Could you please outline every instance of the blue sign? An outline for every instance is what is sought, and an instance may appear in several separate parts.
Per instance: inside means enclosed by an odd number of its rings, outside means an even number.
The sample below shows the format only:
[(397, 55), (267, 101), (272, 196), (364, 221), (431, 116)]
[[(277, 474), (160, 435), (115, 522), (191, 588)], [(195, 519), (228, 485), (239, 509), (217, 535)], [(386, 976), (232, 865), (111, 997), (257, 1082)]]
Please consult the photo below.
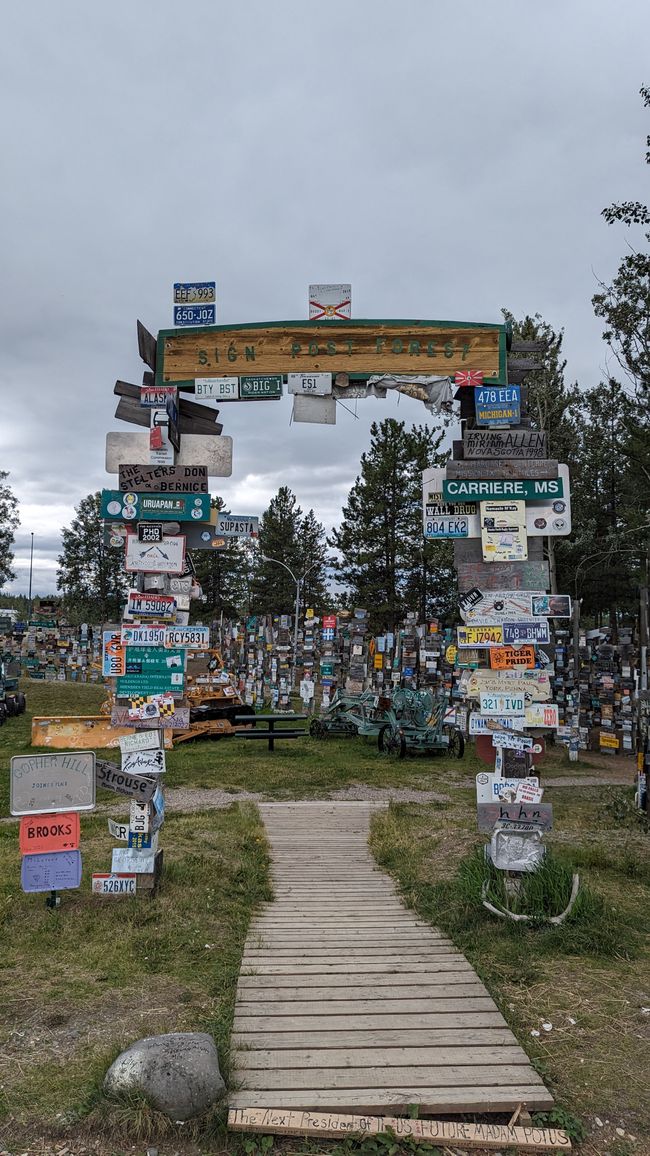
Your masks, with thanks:
[(520, 411), (521, 391), (519, 386), (483, 386), (474, 388), (475, 412), (477, 426), (507, 426), (511, 424), (517, 424), (520, 420)]
[(152, 833), (137, 833), (129, 830), (128, 837), (128, 847), (137, 849), (138, 850), (147, 850), (152, 848)]
[(216, 282), (212, 281), (210, 282), (174, 283), (173, 287), (174, 291), (173, 299), (175, 304), (207, 304), (216, 302)]
[(174, 306), (173, 317), (174, 327), (209, 326), (216, 324), (216, 304), (210, 304), (208, 305), (188, 305)]
[(79, 850), (44, 853), (24, 856), (22, 860), (21, 873), (21, 884), (23, 891), (29, 893), (80, 888), (82, 869), (81, 854)]
[(548, 644), (550, 640), (548, 620), (524, 621), (502, 624), (504, 644), (515, 645), (524, 643), (543, 644)]
[(447, 538), (465, 538), (469, 536), (469, 521), (467, 516), (451, 517), (446, 515), (435, 518), (427, 518), (425, 522), (424, 535), (426, 539)]

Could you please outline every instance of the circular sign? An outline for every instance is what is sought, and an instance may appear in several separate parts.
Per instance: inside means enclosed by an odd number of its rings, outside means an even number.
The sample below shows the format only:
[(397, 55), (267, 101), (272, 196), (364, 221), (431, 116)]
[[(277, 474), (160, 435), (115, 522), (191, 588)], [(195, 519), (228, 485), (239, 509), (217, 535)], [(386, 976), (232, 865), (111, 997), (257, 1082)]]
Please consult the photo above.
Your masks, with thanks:
[(117, 501), (113, 500), (107, 504), (107, 512), (112, 515), (118, 515), (121, 511), (121, 503)]
[(136, 517), (137, 512), (135, 506), (131, 505), (126, 505), (122, 507), (122, 516), (127, 519), (132, 519)]
[(196, 520), (200, 520), (201, 518), (202, 512), (200, 508), (195, 508), (191, 510), (191, 517)]
[(200, 536), (202, 541), (208, 542), (211, 541), (211, 532), (209, 531), (203, 531)]
[(554, 513), (564, 513), (567, 507), (565, 501), (557, 500), (552, 503), (552, 508)]
[(539, 517), (534, 520), (534, 524), (535, 528), (540, 529), (545, 528), (547, 524), (547, 520), (543, 517)]
[(455, 664), (458, 652), (458, 648), (454, 645), (450, 645), (446, 648), (445, 655), (446, 661), (451, 665)]
[(125, 505), (133, 506), (137, 504), (138, 499), (138, 495), (133, 493), (125, 493), (123, 499)]

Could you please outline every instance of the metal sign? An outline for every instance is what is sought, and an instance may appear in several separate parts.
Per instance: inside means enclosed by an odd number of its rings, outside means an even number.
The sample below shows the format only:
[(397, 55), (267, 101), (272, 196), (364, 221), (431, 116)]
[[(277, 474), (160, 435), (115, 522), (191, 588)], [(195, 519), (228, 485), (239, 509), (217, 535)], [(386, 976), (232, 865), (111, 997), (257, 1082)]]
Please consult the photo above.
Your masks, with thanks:
[(485, 501), (480, 503), (481, 536), (483, 559), (488, 562), (511, 562), (527, 560), (528, 554), (526, 527), (526, 507), (524, 501)]
[(125, 653), (122, 642), (120, 631), (103, 631), (102, 636), (102, 676), (106, 678), (119, 676), (125, 672)]
[(557, 704), (536, 702), (527, 703), (525, 715), (525, 724), (526, 728), (541, 728), (556, 729), (559, 725), (559, 708)]
[(233, 538), (217, 534), (216, 526), (210, 523), (196, 523), (185, 526), (186, 546), (187, 550), (223, 550), (233, 545)]
[[(123, 626), (121, 630), (121, 635), (122, 645), (130, 647), (149, 646), (164, 646), (166, 634), (166, 626)], [(124, 669), (120, 673), (125, 673)]]
[(547, 455), (547, 433), (528, 430), (499, 430), (477, 429), (464, 431), (462, 445), (465, 459), (545, 459)]
[(163, 539), (163, 523), (160, 522), (138, 523), (137, 530), (138, 541), (141, 543), (160, 543)]
[(25, 816), (20, 820), (19, 835), (19, 845), (21, 854), (26, 855), (75, 850), (79, 847), (80, 835), (80, 821), (78, 812), (65, 812), (50, 818), (42, 816)]
[(184, 649), (207, 650), (210, 645), (210, 627), (201, 625), (183, 626), (168, 627), (166, 632), (165, 647), (174, 647)]
[(501, 498), (517, 499), (529, 501), (562, 498), (564, 493), (562, 476), (555, 478), (543, 479), (443, 479), (442, 490), (444, 498), (452, 502), (459, 500), (475, 500), (482, 501), (486, 499)]
[(288, 372), (344, 372), (348, 374), (403, 373), (452, 377), (457, 371), (480, 364), (486, 381), (506, 382), (506, 324), (481, 324), (431, 321), (365, 320), (332, 322), (325, 320), (220, 326), (205, 332), (161, 331), (159, 335), (158, 381), (164, 384), (215, 375), (225, 364), (236, 374), (253, 371), (259, 375), (281, 375)]
[(128, 751), (122, 755), (122, 770), (135, 775), (152, 775), (165, 773), (166, 767), (165, 751), (161, 748), (153, 749)]
[[(567, 465), (559, 463), (557, 473), (563, 484), (564, 496), (560, 498), (551, 497), (525, 501), (525, 525), (528, 538), (548, 536), (565, 536), (571, 533), (571, 508), (569, 470)], [(426, 535), (426, 522), (429, 517), (468, 514), (468, 538), (481, 538), (481, 520), (479, 516), (477, 502), (446, 501), (440, 492), (447, 474), (445, 468), (435, 467), (423, 471), (423, 509)], [(488, 480), (474, 477), (473, 481)]]
[(459, 562), (456, 566), (460, 592), (475, 588), (484, 590), (503, 589), (504, 585), (509, 585), (512, 591), (546, 588), (549, 584), (549, 566), (547, 561), (530, 561), (501, 564), (497, 565), (481, 562)]
[(216, 321), (216, 304), (209, 304), (201, 305), (197, 304), (195, 305), (175, 305), (173, 308), (173, 323), (175, 327), (202, 327), (215, 325)]
[(531, 617), (572, 618), (572, 606), (571, 597), (566, 595), (548, 594), (531, 594)]
[(175, 704), (174, 713), (161, 715), (152, 719), (131, 719), (128, 706), (119, 704), (114, 704), (111, 709), (111, 723), (113, 727), (125, 726), (134, 727), (137, 731), (158, 728), (165, 730), (176, 729), (188, 729), (190, 725), (190, 707)]
[(81, 883), (82, 867), (81, 854), (79, 850), (57, 851), (44, 854), (27, 855), (23, 858), (21, 866), (21, 885), (24, 892), (33, 893), (72, 889), (78, 889)]
[(469, 520), (467, 516), (452, 517), (448, 516), (433, 517), (425, 514), (424, 527), (424, 535), (426, 539), (447, 538), (466, 538), (469, 534)]
[(162, 619), (168, 619), (173, 618), (176, 610), (176, 599), (170, 595), (147, 593), (132, 590), (128, 592), (127, 603), (127, 613), (134, 617), (150, 617)]
[(490, 734), (497, 730), (515, 729), (516, 725), (522, 726), (521, 722), (512, 718), (488, 718), (475, 713), (469, 715), (468, 726), (468, 734), (476, 736)]
[(463, 676), (465, 693), (468, 698), (478, 698), (481, 691), (496, 693), (515, 691), (524, 695), (527, 704), (537, 701), (542, 702), (551, 699), (551, 686), (549, 673), (545, 671), (520, 669), (498, 671), (485, 669), (476, 669)]
[(503, 622), (503, 639), (505, 644), (514, 645), (521, 643), (546, 644), (550, 641), (549, 625), (547, 620), (541, 619), (534, 621)]
[(184, 567), (186, 540), (185, 536), (168, 536), (158, 543), (150, 543), (139, 540), (134, 534), (128, 534), (126, 539), (125, 558), (125, 568), (127, 572), (143, 572), (161, 574), (181, 575)]
[(476, 589), (460, 599), (460, 613), (466, 623), (470, 624), (483, 625), (508, 621), (526, 620), (531, 614), (531, 599), (537, 597), (538, 593), (534, 591), (523, 590), (519, 593), (506, 590), (496, 590), (486, 593)]
[(292, 420), (297, 423), (305, 423), (335, 425), (337, 414), (337, 402), (335, 397), (311, 396), (307, 394), (295, 394), (293, 398)]
[(219, 512), (216, 519), (215, 536), (230, 537), (248, 537), (257, 536), (259, 531), (259, 520), (258, 516), (241, 515)]
[(494, 647), (490, 649), (489, 654), (490, 667), (494, 670), (525, 669), (533, 669), (535, 665), (535, 648), (531, 645), (522, 645), (518, 647), (507, 645), (500, 647)]
[(479, 626), (457, 626), (457, 641), (459, 648), (468, 647), (487, 647), (503, 645), (504, 639), (501, 625), (484, 625)]
[(282, 384), (282, 375), (258, 375), (254, 376), (242, 376), (239, 380), (240, 400), (254, 400), (277, 399), (281, 398), (283, 393)]
[(513, 826), (509, 829), (522, 831), (537, 829), (541, 831), (552, 830), (553, 822), (552, 804), (548, 804), (498, 803), (479, 804), (477, 808), (478, 828), (479, 832), (493, 832), (495, 823), (505, 821)]
[(109, 832), (114, 839), (125, 842), (128, 840), (128, 823), (122, 822), (117, 822), (109, 818), (108, 821), (108, 826)]
[(557, 478), (560, 465), (556, 459), (510, 460), (452, 460), (446, 463), (446, 476), (451, 479), (479, 479), (510, 478), (525, 479), (540, 478), (544, 479)]
[(525, 717), (525, 698), (523, 693), (490, 693), (481, 689), (479, 693), (480, 712), (487, 715), (507, 717)]
[(158, 750), (162, 748), (161, 733), (159, 730), (151, 730), (123, 736), (119, 738), (119, 747), (123, 755), (134, 752), (154, 750)]
[(98, 760), (96, 771), (97, 786), (128, 797), (136, 798), (142, 802), (149, 802), (153, 796), (156, 788), (156, 783), (153, 779), (142, 778), (132, 774), (126, 773), (113, 764)]
[(327, 396), (332, 394), (332, 373), (316, 373), (312, 374), (300, 373), (289, 373), (287, 377), (289, 394), (305, 394), (311, 396)]
[[(140, 406), (147, 408), (165, 408), (170, 396), (173, 400), (178, 392), (176, 386), (142, 386), (140, 389)], [(121, 416), (121, 414), (116, 414), (116, 416)]]
[[(452, 517), (478, 515), (479, 506), (477, 502), (464, 503), (464, 502), (453, 503), (445, 501), (439, 488), (445, 475), (444, 469), (436, 467), (436, 479), (426, 478), (424, 485), (423, 503), (425, 517), (437, 518), (444, 516)], [(428, 488), (434, 480), (438, 491), (433, 492)], [(423, 476), (433, 471), (424, 471)]]
[(195, 387), (195, 398), (200, 399), (215, 399), (219, 401), (239, 401), (239, 377), (224, 377), (196, 378), (194, 383)]
[(335, 321), (346, 320), (351, 317), (351, 284), (311, 284), (309, 288), (309, 320), (320, 320)]
[[(476, 788), (477, 804), (485, 804), (499, 802), (514, 803), (518, 785), (523, 781), (527, 782), (532, 786), (539, 786), (539, 777), (530, 777), (526, 779), (502, 777), (495, 773), (483, 771), (476, 774)], [(529, 739), (531, 746), (533, 740)], [(515, 736), (504, 736), (508, 738)]]
[(210, 517), (211, 499), (209, 494), (158, 494), (102, 490), (100, 516), (106, 520), (133, 521), (208, 521)]
[(92, 810), (95, 805), (95, 755), (93, 751), (75, 751), (71, 753), (59, 753), (19, 756), (12, 756), (10, 763), (10, 814), (18, 816), (23, 815)]
[[(209, 477), (229, 477), (232, 472), (232, 438), (224, 435), (194, 434), (183, 434), (181, 448), (174, 465), (207, 467)], [(149, 462), (149, 433), (129, 432), (109, 432), (106, 436), (105, 468), (108, 473), (117, 473), (120, 467), (136, 462)], [(162, 462), (149, 465), (172, 465), (173, 463)]]
[(119, 488), (121, 492), (134, 491), (140, 494), (144, 492), (165, 494), (174, 493), (184, 493), (191, 494), (208, 492), (208, 471), (206, 466), (150, 466), (127, 464), (119, 467)]
[(154, 647), (137, 647), (132, 650), (127, 649), (126, 671), (124, 675), (116, 680), (116, 693), (118, 697), (134, 697), (166, 693), (181, 693), (184, 685), (184, 674), (185, 660), (183, 650)]
[(120, 896), (125, 895), (136, 896), (136, 882), (137, 876), (133, 873), (116, 872), (106, 873), (92, 873), (92, 881), (91, 888), (93, 894), (102, 895)]
[(147, 834), (149, 830), (150, 820), (150, 808), (149, 803), (143, 803), (134, 798), (130, 803), (129, 831), (138, 834)]
[(173, 304), (187, 305), (194, 304), (216, 304), (216, 281), (204, 281), (203, 282), (173, 283)]
[(479, 387), (474, 389), (475, 417), (477, 426), (500, 426), (512, 424), (517, 424), (520, 420), (520, 409), (521, 391), (519, 386), (507, 386), (498, 387)]

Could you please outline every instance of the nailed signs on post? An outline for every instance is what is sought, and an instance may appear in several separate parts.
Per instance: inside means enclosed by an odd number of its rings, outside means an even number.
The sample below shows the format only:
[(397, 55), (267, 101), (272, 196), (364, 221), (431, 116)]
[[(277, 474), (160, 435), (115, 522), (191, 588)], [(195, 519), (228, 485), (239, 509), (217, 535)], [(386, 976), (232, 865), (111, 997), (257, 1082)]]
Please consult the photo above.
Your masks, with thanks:
[[(562, 498), (549, 496), (545, 498), (526, 499), (525, 514), (526, 531), (528, 538), (551, 536), (567, 536), (571, 531), (571, 504), (568, 466), (559, 463), (557, 472), (565, 493)], [(444, 499), (440, 491), (453, 463), (448, 463), (447, 468), (435, 467), (423, 471), (423, 498), (424, 532), (427, 537), (427, 522), (429, 518), (444, 515), (467, 515), (468, 537), (472, 539), (482, 536), (477, 501), (470, 502), (459, 499)], [(504, 500), (522, 500), (514, 495)], [(448, 477), (450, 481), (458, 482), (464, 480)], [(482, 479), (475, 477), (472, 481), (478, 482)]]
[(309, 288), (309, 320), (345, 321), (351, 317), (351, 284), (311, 284)]
[(504, 562), (525, 561), (528, 556), (528, 548), (526, 528), (526, 509), (524, 501), (512, 501), (499, 500), (480, 502), (481, 535), (483, 559), (487, 562)]
[(116, 680), (116, 692), (119, 697), (137, 697), (143, 695), (170, 693), (181, 694), (184, 684), (184, 668), (185, 664), (184, 653), (181, 649), (168, 649), (157, 647), (137, 647), (132, 650), (127, 648), (126, 674)]
[(547, 434), (539, 431), (512, 429), (504, 430), (476, 429), (474, 430), (465, 430), (463, 436), (463, 450), (465, 459), (545, 459), (547, 454)]
[(96, 768), (96, 779), (98, 787), (110, 790), (118, 794), (137, 799), (142, 802), (150, 802), (156, 789), (156, 780), (141, 777), (124, 772), (114, 764), (98, 760)]
[(548, 621), (544, 619), (540, 619), (533, 621), (503, 622), (503, 635), (504, 643), (508, 645), (515, 645), (523, 643), (542, 644), (548, 644), (550, 640), (549, 627)]
[[(176, 459), (175, 465), (207, 467), (209, 476), (220, 477), (230, 476), (232, 472), (232, 438), (224, 435), (196, 434), (183, 434), (181, 449)], [(121, 465), (137, 462), (149, 462), (149, 433), (109, 432), (106, 436), (106, 445), (105, 468), (108, 473), (117, 473)], [(171, 462), (151, 463), (151, 465), (171, 465)]]
[(505, 646), (491, 648), (489, 652), (490, 669), (497, 670), (533, 669), (535, 665), (535, 649), (533, 645), (522, 645), (518, 647), (507, 645)]
[(130, 522), (150, 520), (155, 521), (209, 521), (211, 506), (210, 494), (159, 494), (103, 490), (101, 500), (101, 517), (105, 519)]
[(443, 496), (448, 501), (481, 501), (498, 498), (517, 499), (527, 501), (542, 501), (549, 499), (562, 498), (564, 493), (563, 478), (559, 475), (557, 478), (545, 479), (444, 479), (442, 485)]
[(559, 464), (556, 460), (546, 459), (523, 460), (519, 459), (510, 460), (502, 459), (496, 460), (449, 460), (446, 465), (446, 476), (451, 479), (473, 479), (514, 478), (518, 479), (535, 478), (548, 479), (558, 477)]
[(474, 389), (475, 418), (477, 426), (500, 426), (517, 424), (520, 419), (520, 407), (521, 391), (519, 386), (509, 385), (498, 387), (484, 385)]
[(481, 714), (504, 717), (525, 717), (526, 707), (524, 694), (510, 692), (492, 693), (481, 690), (479, 694), (480, 710)]
[(127, 613), (134, 618), (144, 617), (165, 620), (173, 619), (176, 611), (176, 601), (175, 596), (155, 593), (143, 593), (136, 590), (129, 590), (127, 598)]
[(481, 562), (458, 563), (457, 568), (459, 588), (461, 592), (475, 588), (485, 591), (500, 590), (509, 585), (512, 591), (545, 589), (549, 584), (549, 568), (547, 560), (506, 563), (501, 563), (497, 566)]
[(93, 751), (74, 751), (12, 757), (10, 764), (10, 814), (18, 816), (22, 815), (91, 810), (95, 807), (95, 755)]
[(128, 534), (126, 538), (125, 557), (125, 568), (127, 572), (145, 572), (159, 574), (181, 575), (184, 567), (186, 540), (185, 536), (167, 536), (159, 542), (150, 543), (146, 541), (142, 541), (133, 534)]
[(531, 610), (531, 598), (538, 597), (538, 591), (523, 590), (519, 593), (512, 591), (499, 589), (485, 593), (475, 588), (460, 598), (460, 613), (467, 624), (484, 625), (522, 620), (532, 617)]
[(127, 492), (163, 494), (176, 493), (195, 494), (208, 492), (208, 473), (207, 466), (153, 466), (127, 464), (119, 466), (119, 491)]

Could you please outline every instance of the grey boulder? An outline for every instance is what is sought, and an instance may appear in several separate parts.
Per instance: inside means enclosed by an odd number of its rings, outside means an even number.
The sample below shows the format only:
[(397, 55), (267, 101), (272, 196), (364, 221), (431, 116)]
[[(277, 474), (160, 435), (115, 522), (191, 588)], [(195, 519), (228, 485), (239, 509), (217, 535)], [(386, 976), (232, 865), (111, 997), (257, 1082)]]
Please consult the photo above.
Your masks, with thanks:
[(226, 1088), (219, 1069), (217, 1051), (212, 1036), (206, 1033), (190, 1032), (186, 1033), (171, 1033), (145, 1038), (135, 1042), (113, 1062), (104, 1079), (104, 1090), (110, 1095), (140, 1092), (151, 1106), (176, 1121), (183, 1121), (205, 1113), (223, 1094)]

